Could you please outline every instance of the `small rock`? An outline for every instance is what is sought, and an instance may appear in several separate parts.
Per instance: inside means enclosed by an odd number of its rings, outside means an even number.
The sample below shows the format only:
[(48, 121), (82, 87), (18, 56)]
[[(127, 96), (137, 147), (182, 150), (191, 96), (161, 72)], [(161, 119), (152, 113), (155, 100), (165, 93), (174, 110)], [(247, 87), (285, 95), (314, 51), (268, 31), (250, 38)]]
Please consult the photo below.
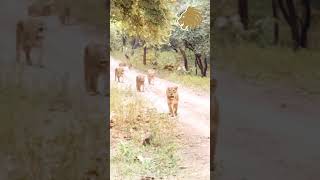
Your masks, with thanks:
[(146, 136), (146, 139), (145, 137), (142, 143), (144, 146), (149, 145), (150, 145), (152, 138), (153, 138), (151, 134), (150, 134)]

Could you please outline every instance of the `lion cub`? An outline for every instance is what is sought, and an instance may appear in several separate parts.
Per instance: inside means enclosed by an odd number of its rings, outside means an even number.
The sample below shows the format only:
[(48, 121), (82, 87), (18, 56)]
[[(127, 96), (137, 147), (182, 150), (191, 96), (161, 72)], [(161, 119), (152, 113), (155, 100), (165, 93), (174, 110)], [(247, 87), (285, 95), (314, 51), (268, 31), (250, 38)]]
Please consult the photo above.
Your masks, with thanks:
[(145, 77), (144, 75), (137, 75), (136, 78), (136, 85), (137, 91), (141, 92), (142, 91), (143, 93), (144, 89), (144, 85)]
[(177, 116), (178, 104), (179, 99), (178, 92), (178, 87), (176, 86), (172, 87), (168, 87), (166, 91), (167, 99), (170, 115), (174, 117), (175, 116)]
[(120, 82), (120, 77), (122, 80), (123, 83), (124, 75), (124, 71), (123, 67), (117, 67), (115, 70), (115, 81), (119, 80), (117, 81)]
[(149, 69), (148, 72), (148, 76), (147, 74), (149, 86), (151, 84), (154, 84), (155, 72), (155, 70), (153, 69)]

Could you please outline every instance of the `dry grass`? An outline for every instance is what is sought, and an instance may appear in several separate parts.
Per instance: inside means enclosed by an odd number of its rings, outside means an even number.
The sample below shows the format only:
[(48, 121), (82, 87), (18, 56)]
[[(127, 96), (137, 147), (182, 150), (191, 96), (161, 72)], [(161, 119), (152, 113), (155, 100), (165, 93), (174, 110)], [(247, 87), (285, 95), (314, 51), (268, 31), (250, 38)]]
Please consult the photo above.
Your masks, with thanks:
[[(167, 177), (173, 175), (177, 172), (177, 168), (179, 161), (177, 154), (178, 147), (175, 128), (175, 123), (165, 114), (159, 114), (143, 99), (135, 93), (128, 90), (124, 90), (114, 87), (111, 90), (111, 100), (112, 126), (111, 133), (112, 139), (111, 144), (112, 148), (111, 161), (111, 169), (116, 173), (111, 177), (118, 179), (133, 179), (140, 178), (143, 176), (158, 177)], [(150, 144), (144, 146), (142, 142), (145, 138), (151, 136)]]

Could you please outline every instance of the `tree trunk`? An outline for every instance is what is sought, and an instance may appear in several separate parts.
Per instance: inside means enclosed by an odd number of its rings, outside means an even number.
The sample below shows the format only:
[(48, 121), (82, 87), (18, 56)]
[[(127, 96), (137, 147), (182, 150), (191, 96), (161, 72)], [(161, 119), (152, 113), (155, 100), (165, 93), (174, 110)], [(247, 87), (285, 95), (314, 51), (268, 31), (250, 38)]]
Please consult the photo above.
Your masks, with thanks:
[(279, 6), (285, 19), (289, 25), (291, 29), (292, 38), (293, 42), (293, 49), (296, 50), (299, 48), (306, 48), (307, 46), (308, 39), (307, 38), (307, 33), (309, 29), (310, 25), (310, 16), (311, 12), (310, 5), (310, 0), (301, 0), (304, 9), (303, 16), (305, 17), (299, 17), (296, 12), (295, 6), (293, 0), (286, 0), (286, 4), (287, 8), (286, 10), (283, 0), (278, 0)]
[(198, 75), (197, 70), (197, 59), (195, 59), (195, 74)]
[(248, 30), (248, 23), (249, 25), (248, 21), (249, 17), (248, 16), (248, 1), (246, 0), (238, 0), (238, 12), (242, 23), (245, 30)]
[(202, 58), (201, 54), (197, 53), (196, 55), (195, 53), (195, 59), (196, 63), (200, 70), (201, 74), (202, 77), (206, 76), (205, 68), (204, 67), (202, 63)]
[(273, 43), (274, 45), (278, 45), (279, 41), (279, 24), (278, 9), (277, 0), (272, 0), (273, 17), (274, 19), (274, 39)]
[(147, 51), (147, 47), (144, 47), (143, 61), (143, 64), (146, 65), (146, 59)]
[(122, 53), (124, 49), (124, 48), (126, 45), (126, 37), (123, 36), (122, 39)]
[(307, 35), (308, 29), (310, 28), (311, 12), (310, 4), (310, 0), (302, 0), (302, 1), (304, 8), (304, 24), (303, 22), (301, 31), (301, 35), (300, 39), (301, 37), (300, 43), (301, 41), (301, 47), (303, 48), (307, 48), (308, 44), (308, 40)]
[(292, 38), (294, 42), (294, 47), (293, 45), (294, 50), (297, 50), (299, 48), (300, 44), (299, 31), (298, 18), (295, 7), (293, 0), (286, 0), (287, 4), (290, 24), (291, 24)]
[(188, 66), (188, 62), (186, 54), (184, 50), (180, 47), (179, 46), (179, 50), (182, 55), (184, 63), (184, 66), (187, 72), (189, 70)]
[(204, 62), (204, 67), (203, 76), (206, 77), (208, 66), (207, 58), (205, 55)]

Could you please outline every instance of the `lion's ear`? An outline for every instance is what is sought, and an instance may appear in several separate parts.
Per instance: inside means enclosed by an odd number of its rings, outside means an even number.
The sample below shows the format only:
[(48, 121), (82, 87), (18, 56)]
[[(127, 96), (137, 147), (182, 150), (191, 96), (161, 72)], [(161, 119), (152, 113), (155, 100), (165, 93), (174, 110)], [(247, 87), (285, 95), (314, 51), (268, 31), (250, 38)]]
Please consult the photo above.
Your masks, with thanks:
[(173, 88), (176, 90), (178, 90), (178, 86), (177, 86)]

